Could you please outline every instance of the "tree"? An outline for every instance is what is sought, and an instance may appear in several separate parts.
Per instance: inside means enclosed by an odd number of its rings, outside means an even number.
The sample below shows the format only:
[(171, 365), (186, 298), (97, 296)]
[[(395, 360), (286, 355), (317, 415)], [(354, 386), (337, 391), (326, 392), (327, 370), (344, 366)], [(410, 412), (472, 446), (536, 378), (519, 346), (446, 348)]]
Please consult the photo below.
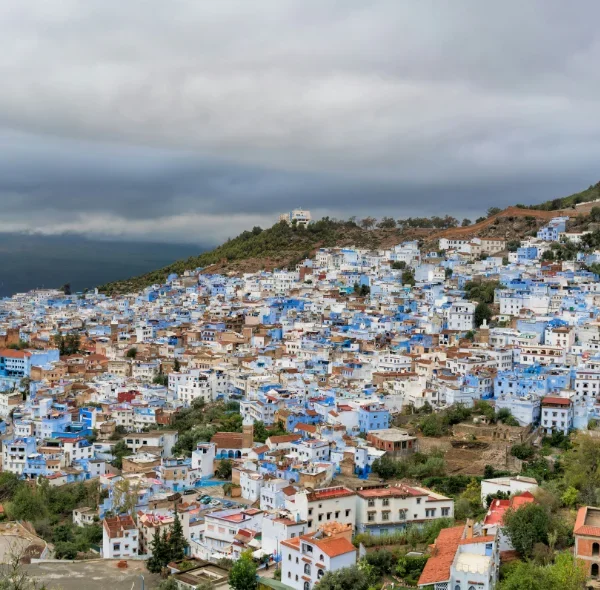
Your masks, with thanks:
[(389, 217), (384, 217), (377, 225), (378, 228), (383, 229), (392, 229), (396, 227), (396, 222), (393, 218)]
[(264, 422), (260, 421), (254, 421), (254, 441), (257, 442), (264, 443), (269, 436), (269, 433), (265, 427)]
[(552, 583), (551, 588), (559, 588), (562, 590), (579, 590), (583, 587), (587, 577), (587, 569), (584, 562), (575, 558), (570, 552), (563, 552), (556, 556), (554, 564), (551, 568), (550, 575), (550, 579)]
[(375, 218), (369, 216), (361, 220), (361, 225), (363, 229), (369, 230), (373, 228), (376, 222)]
[(474, 319), (476, 327), (480, 327), (484, 322), (484, 320), (488, 323), (492, 316), (491, 310), (487, 304), (481, 301), (475, 308)]
[(169, 538), (169, 553), (170, 561), (178, 561), (184, 558), (186, 550), (189, 546), (189, 544), (184, 536), (183, 529), (177, 512), (177, 508), (175, 505), (175, 513), (173, 525), (171, 527)]
[(121, 440), (113, 447), (112, 452), (113, 457), (114, 455), (114, 459), (111, 464), (118, 469), (122, 469), (122, 458), (132, 453), (126, 444), (125, 441)]
[(391, 479), (397, 476), (397, 467), (396, 462), (390, 457), (386, 455), (374, 460), (372, 467), (372, 471), (376, 474), (381, 478), (386, 480)]
[(517, 510), (510, 509), (505, 513), (504, 520), (504, 531), (509, 538), (513, 546), (523, 557), (527, 558), (531, 557), (535, 543), (548, 543), (548, 535), (550, 523), (550, 518), (546, 507), (540, 505), (535, 503), (530, 504), (526, 504)]
[(532, 561), (519, 561), (509, 566), (508, 572), (498, 586), (498, 590), (581, 590), (587, 578), (585, 564), (580, 560), (575, 559), (571, 553), (558, 553), (553, 564), (546, 566), (541, 566)]
[(357, 566), (351, 566), (346, 568), (342, 568), (335, 571), (330, 571), (326, 572), (319, 582), (318, 587), (319, 590), (368, 590), (370, 585), (368, 575)]
[(466, 218), (465, 217), (462, 221), (461, 226), (464, 227), (470, 226), (472, 222), (471, 221), (470, 219)]
[(12, 519), (17, 520), (36, 521), (43, 518), (47, 515), (47, 505), (39, 491), (28, 486), (21, 486), (18, 490), (8, 508), (8, 512)]
[(153, 380), (153, 384), (161, 385), (163, 386), (167, 386), (168, 384), (168, 375), (164, 374), (165, 373), (160, 373), (154, 377)]
[(527, 444), (517, 444), (512, 447), (511, 451), (511, 455), (521, 460), (527, 460), (532, 458), (535, 454), (535, 449), (531, 445)]
[(173, 370), (175, 372), (179, 372), (181, 368), (181, 364), (179, 360), (176, 358), (174, 359)]
[(127, 358), (135, 359), (137, 356), (137, 352), (138, 352), (136, 347), (129, 348), (126, 354)]
[(71, 295), (71, 287), (70, 283), (66, 283), (59, 289), (62, 290), (64, 295), (68, 296)]
[(228, 459), (224, 459), (220, 461), (219, 465), (215, 471), (216, 476), (221, 479), (231, 479), (233, 465), (232, 461)]
[(240, 559), (234, 562), (229, 574), (229, 585), (234, 590), (253, 590), (257, 588), (257, 567), (253, 560), (250, 552), (246, 551), (241, 554)]
[(577, 436), (574, 440), (572, 446), (565, 454), (563, 458), (564, 478), (567, 485), (581, 491), (588, 490), (592, 490), (594, 496), (596, 491), (600, 486), (600, 440), (583, 433)]
[(412, 268), (408, 268), (402, 272), (402, 281), (404, 285), (414, 286), (416, 283), (414, 275), (414, 272)]
[(29, 575), (26, 569), (23, 565), (23, 559), (25, 556), (25, 550), (20, 551), (10, 550), (5, 554), (3, 566), (0, 570), (0, 590), (45, 590), (46, 586), (40, 583)]
[(135, 518), (135, 509), (138, 502), (139, 491), (141, 484), (139, 480), (133, 480), (122, 478), (113, 485), (113, 504), (114, 508), (117, 513), (127, 513)]
[(405, 261), (393, 261), (391, 265), (391, 268), (394, 270), (402, 270), (406, 268), (406, 266), (407, 266)]
[(521, 245), (521, 244), (520, 240), (509, 240), (507, 243), (507, 250), (510, 252), (516, 252)]
[(151, 550), (151, 556), (146, 563), (147, 569), (152, 573), (160, 573), (165, 566), (169, 563), (169, 555), (168, 544), (166, 536), (166, 528), (164, 528), (162, 534), (161, 533), (160, 529), (156, 530), (150, 546)]
[(496, 215), (502, 211), (500, 208), (496, 207), (489, 207), (487, 211), (487, 216), (488, 218), (493, 216)]

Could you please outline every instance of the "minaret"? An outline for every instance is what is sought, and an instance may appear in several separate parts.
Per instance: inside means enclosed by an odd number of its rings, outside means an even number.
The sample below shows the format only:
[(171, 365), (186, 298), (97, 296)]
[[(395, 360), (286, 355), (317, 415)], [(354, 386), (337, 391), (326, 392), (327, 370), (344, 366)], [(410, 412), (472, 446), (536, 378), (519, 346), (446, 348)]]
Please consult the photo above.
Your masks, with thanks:
[(253, 419), (248, 416), (246, 416), (243, 421), (242, 434), (242, 447), (245, 449), (250, 449), (253, 447), (254, 429), (254, 423)]
[(112, 343), (116, 343), (118, 339), (118, 334), (119, 324), (117, 320), (113, 319), (110, 326), (111, 337), (111, 341)]

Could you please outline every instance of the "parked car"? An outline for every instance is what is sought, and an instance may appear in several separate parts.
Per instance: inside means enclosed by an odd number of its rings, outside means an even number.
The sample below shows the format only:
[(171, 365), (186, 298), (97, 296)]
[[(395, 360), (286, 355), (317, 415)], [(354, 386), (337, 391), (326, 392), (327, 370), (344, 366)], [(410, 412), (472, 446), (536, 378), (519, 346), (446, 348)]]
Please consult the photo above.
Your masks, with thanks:
[(219, 500), (213, 499), (215, 500), (210, 501), (209, 506), (214, 507), (216, 507), (222, 504), (221, 503)]

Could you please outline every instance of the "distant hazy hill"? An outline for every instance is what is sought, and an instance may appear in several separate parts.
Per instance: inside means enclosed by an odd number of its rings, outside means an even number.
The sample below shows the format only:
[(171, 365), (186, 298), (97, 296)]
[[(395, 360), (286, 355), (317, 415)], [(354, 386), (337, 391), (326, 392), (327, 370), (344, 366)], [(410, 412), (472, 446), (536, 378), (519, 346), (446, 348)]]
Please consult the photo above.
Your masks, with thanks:
[(172, 244), (90, 240), (78, 235), (46, 236), (36, 234), (0, 233), (0, 296), (7, 296), (39, 287), (57, 288), (68, 282), (74, 291), (92, 288), (102, 283), (137, 275), (198, 251), (202, 247), (191, 245), (176, 245)]

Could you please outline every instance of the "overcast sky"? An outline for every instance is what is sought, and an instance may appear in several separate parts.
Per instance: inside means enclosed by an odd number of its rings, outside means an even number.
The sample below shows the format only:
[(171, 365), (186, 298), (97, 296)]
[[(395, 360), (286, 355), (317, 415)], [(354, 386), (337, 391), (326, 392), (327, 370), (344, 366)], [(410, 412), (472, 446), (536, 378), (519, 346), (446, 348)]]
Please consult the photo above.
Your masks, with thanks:
[(447, 213), (475, 218), (492, 205), (531, 203), (572, 193), (600, 180), (600, 1), (539, 0), (494, 2), (486, 0), (169, 0), (4, 0), (0, 5), (0, 230), (80, 231), (88, 234), (183, 242), (215, 242), (256, 225), (271, 226), (279, 213), (301, 205), (316, 215), (398, 217)]

